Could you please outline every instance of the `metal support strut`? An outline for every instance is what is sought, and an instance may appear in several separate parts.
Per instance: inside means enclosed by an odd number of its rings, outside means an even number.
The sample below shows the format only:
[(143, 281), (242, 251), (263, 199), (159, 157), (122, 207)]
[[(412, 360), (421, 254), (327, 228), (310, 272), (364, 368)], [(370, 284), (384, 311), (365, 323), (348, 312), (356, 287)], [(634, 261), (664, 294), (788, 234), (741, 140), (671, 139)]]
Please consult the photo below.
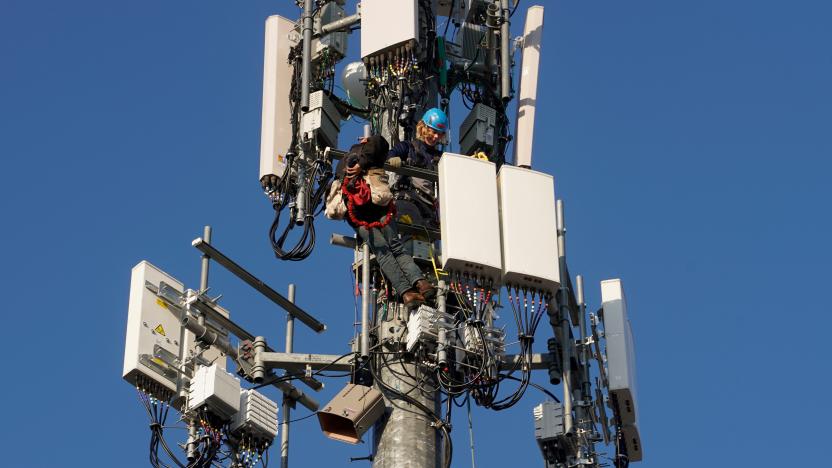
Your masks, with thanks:
[[(288, 468), (289, 444), (290, 420), (291, 409), (294, 407), (294, 402), (284, 394), (282, 402), (282, 417), (280, 441), (281, 464), (281, 468)], [(287, 313), (286, 326), (286, 332), (285, 353), (293, 353), (293, 340), (294, 318), (291, 313)], [(295, 303), (295, 284), (290, 284), (288, 288), (288, 298), (290, 302)]]

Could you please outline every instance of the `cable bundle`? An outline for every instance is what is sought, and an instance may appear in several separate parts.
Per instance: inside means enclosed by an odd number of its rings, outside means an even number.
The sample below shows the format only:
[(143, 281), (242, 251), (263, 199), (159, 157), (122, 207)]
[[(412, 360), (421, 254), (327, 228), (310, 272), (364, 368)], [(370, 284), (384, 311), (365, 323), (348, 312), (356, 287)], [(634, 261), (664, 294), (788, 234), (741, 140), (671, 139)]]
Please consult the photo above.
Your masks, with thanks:
[(168, 445), (163, 436), (164, 427), (170, 407), (168, 401), (160, 401), (139, 387), (136, 387), (139, 399), (149, 416), (151, 433), (149, 457), (150, 464), (155, 468), (167, 467), (168, 465), (163, 462), (159, 455), (159, 447), (161, 446), (169, 458), (177, 466), (181, 468), (187, 467), (179, 461)]

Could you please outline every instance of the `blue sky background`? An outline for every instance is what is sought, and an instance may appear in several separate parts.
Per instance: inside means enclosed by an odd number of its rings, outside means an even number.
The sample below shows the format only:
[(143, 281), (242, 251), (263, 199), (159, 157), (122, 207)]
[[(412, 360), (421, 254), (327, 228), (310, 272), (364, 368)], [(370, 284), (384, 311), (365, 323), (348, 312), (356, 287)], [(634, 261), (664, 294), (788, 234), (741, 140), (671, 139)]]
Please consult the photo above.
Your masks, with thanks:
[[(832, 250), (829, 246), (832, 107), (832, 4), (824, 1), (615, 1), (545, 1), (546, 12), (534, 166), (555, 175), (557, 195), (566, 201), (569, 261), (572, 272), (585, 275), (590, 309), (599, 307), (599, 280), (621, 276), (627, 293), (638, 355), (640, 426), (646, 467), (756, 466), (773, 467), (820, 463), (829, 412), (824, 396), (830, 382), (826, 333), (832, 324), (827, 296)], [(141, 2), (0, 0), (0, 187), (2, 266), (0, 277), (6, 358), (0, 393), (5, 406), (0, 442), (11, 466), (146, 466), (149, 430), (134, 389), (120, 379), (131, 266), (145, 258), (195, 288), (198, 284), (199, 254), (189, 243), (211, 223), (216, 246), (281, 291), (295, 281), (300, 305), (330, 325), (322, 336), (297, 327), (297, 352), (345, 353), (354, 313), (348, 251), (328, 245), (329, 232), (350, 232), (345, 225), (320, 219), (317, 249), (306, 263), (275, 261), (266, 239), (272, 211), (258, 184), (263, 25), (268, 14), (298, 17), (292, 1), (145, 1)], [(477, 467), (541, 466), (530, 414), (543, 395), (531, 388), (522, 402), (505, 413), (474, 412)], [(238, 322), (282, 344), (284, 313), (216, 266), (209, 281)], [(292, 466), (352, 466), (347, 458), (367, 455), (368, 445), (353, 447), (324, 439), (313, 418), (293, 426)], [(454, 467), (470, 467), (466, 424), (456, 412)], [(333, 379), (317, 399), (327, 401), (343, 382)], [(342, 133), (342, 147), (359, 132), (357, 126)], [(550, 331), (540, 326), (537, 352)], [(515, 17), (515, 35), (523, 28), (521, 14)]]

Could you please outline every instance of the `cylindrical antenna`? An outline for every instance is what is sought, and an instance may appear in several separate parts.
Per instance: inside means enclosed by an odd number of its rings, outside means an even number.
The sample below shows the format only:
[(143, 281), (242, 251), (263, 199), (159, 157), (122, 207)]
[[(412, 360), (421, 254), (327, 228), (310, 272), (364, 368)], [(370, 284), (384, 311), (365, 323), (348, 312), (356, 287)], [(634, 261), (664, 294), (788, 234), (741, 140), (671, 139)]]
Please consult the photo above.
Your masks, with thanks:
[(521, 68), (514, 143), (515, 165), (523, 167), (531, 167), (533, 139), (539, 66), (544, 13), (544, 6), (533, 6), (528, 8), (524, 30)]

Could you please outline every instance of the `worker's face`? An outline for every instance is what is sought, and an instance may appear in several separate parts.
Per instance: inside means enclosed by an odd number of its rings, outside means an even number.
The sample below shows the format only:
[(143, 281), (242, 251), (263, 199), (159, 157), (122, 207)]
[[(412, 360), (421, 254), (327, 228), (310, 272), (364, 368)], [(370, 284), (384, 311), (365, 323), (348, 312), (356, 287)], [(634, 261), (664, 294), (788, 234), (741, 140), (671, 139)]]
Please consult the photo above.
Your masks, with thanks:
[(437, 145), (444, 137), (444, 133), (435, 130), (426, 126), (424, 136), (424, 141), (428, 146), (433, 147)]

